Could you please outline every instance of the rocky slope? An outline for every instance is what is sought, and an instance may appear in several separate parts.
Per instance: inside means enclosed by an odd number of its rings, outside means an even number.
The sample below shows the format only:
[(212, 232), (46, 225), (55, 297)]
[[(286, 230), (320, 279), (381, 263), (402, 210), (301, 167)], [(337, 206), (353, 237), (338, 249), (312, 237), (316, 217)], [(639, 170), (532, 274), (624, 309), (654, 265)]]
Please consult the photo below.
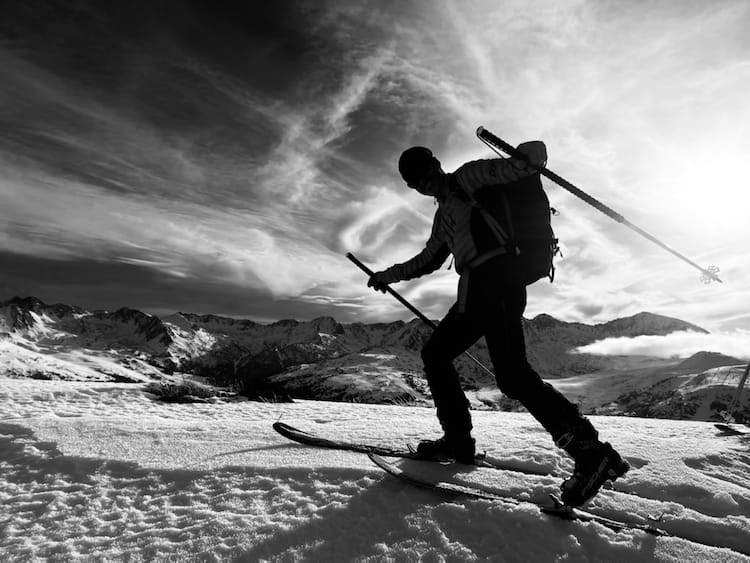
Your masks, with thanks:
[[(722, 413), (730, 407), (737, 396), (737, 387), (747, 366), (742, 360), (707, 352), (699, 352), (677, 366), (673, 374), (666, 377), (657, 378), (655, 383), (641, 386), (619, 396), (603, 411), (607, 414), (618, 414), (651, 418), (706, 420), (720, 420)], [(738, 395), (739, 401), (735, 404), (731, 414), (750, 421), (750, 391), (746, 390)], [(707, 358), (712, 359), (715, 367), (711, 367), (697, 373), (690, 366), (701, 366), (706, 364)]]

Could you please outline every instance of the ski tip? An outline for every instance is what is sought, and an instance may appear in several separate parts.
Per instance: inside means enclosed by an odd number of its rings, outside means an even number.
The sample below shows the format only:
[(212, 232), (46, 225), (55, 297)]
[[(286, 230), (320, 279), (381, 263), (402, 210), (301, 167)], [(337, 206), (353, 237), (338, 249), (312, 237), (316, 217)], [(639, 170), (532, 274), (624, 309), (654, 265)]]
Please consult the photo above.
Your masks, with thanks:
[(483, 126), (479, 126), (476, 131), (476, 135), (479, 137), (481, 137), (482, 133), (486, 130), (485, 129)]
[(748, 433), (734, 428), (728, 424), (715, 424), (714, 426), (719, 430), (722, 436), (740, 436)]

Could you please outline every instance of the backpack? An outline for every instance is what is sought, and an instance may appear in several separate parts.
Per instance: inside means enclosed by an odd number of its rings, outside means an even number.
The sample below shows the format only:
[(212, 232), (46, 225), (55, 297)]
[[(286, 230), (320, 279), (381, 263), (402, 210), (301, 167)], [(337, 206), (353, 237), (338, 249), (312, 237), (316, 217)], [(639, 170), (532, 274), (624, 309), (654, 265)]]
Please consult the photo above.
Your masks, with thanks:
[(509, 253), (509, 266), (511, 270), (512, 279), (525, 285), (530, 285), (542, 278), (547, 277), (553, 282), (555, 270), (553, 262), (554, 256), (559, 253), (558, 240), (555, 236), (551, 224), (551, 211), (548, 198), (542, 187), (540, 174), (536, 173), (512, 183), (489, 186), (479, 189), (471, 199), (473, 204), (478, 207), (487, 224), (503, 245), (516, 250)]

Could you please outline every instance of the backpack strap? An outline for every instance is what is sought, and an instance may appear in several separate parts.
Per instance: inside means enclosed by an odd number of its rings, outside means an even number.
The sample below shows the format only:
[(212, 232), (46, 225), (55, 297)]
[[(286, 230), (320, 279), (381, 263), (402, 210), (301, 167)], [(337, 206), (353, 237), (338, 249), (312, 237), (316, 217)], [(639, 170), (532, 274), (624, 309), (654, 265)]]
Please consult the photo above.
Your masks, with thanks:
[[(457, 191), (464, 195), (471, 203), (474, 207), (478, 209), (488, 226), (495, 236), (502, 247), (507, 246), (513, 240), (512, 233), (509, 235), (496, 219), (483, 207), (478, 202), (473, 195), (462, 189), (454, 174), (450, 174), (449, 182), (452, 191)], [(508, 220), (508, 225), (512, 228), (512, 223), (510, 219), (510, 212), (507, 199), (504, 193), (502, 195), (504, 205)]]

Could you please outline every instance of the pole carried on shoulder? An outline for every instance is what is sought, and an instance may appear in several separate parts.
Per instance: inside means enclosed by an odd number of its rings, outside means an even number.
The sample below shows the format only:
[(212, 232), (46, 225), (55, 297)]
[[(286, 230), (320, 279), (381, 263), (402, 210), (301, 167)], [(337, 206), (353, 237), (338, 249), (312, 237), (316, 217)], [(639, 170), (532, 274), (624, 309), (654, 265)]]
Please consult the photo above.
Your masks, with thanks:
[[(702, 280), (709, 282), (713, 280), (723, 283), (717, 274), (718, 270), (714, 265), (704, 268), (699, 265), (624, 218), (623, 216), (574, 185), (558, 175), (544, 167), (536, 168), (541, 175), (551, 180), (566, 190), (614, 220), (624, 225), (700, 271), (702, 275)], [(525, 161), (525, 156), (510, 144), (496, 136), (481, 125), (476, 132), (477, 136), (495, 152), (499, 149), (511, 156)]]
[[(389, 286), (385, 286), (386, 291), (399, 301), (403, 305), (413, 313), (426, 324), (434, 330), (437, 328), (437, 324), (428, 318), (415, 307)], [(359, 260), (351, 253), (347, 253), (346, 257), (351, 261), (370, 277), (374, 276), (374, 272)], [(478, 359), (467, 351), (463, 353), (483, 370), (494, 378), (495, 374)]]

